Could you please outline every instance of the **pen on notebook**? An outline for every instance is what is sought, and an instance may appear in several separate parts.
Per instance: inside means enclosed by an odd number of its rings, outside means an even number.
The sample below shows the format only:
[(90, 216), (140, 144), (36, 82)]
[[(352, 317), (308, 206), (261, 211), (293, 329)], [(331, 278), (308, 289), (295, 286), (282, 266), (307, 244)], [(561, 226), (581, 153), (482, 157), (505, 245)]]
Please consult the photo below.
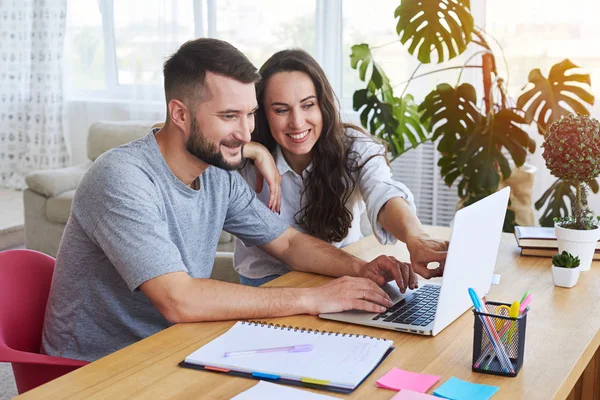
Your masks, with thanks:
[(307, 352), (313, 350), (313, 345), (307, 344), (303, 344), (301, 345), (297, 345), (280, 347), (270, 348), (256, 349), (239, 351), (225, 352), (224, 357), (251, 355), (267, 353), (278, 352), (287, 352), (291, 353), (296, 352)]

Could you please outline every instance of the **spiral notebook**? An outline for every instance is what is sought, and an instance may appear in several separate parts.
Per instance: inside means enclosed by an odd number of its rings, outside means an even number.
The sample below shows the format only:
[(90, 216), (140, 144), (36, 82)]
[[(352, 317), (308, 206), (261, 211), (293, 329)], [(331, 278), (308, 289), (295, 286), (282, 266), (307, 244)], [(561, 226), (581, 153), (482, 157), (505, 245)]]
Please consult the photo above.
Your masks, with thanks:
[[(186, 367), (226, 373), (233, 375), (272, 381), (279, 383), (309, 387), (343, 393), (351, 393), (393, 350), (393, 341), (367, 336), (314, 330), (282, 325), (243, 321), (237, 323), (225, 333), (189, 355), (180, 365)], [(231, 352), (290, 346), (311, 345), (313, 350), (302, 352), (278, 352), (229, 357), (224, 356), (225, 352)]]

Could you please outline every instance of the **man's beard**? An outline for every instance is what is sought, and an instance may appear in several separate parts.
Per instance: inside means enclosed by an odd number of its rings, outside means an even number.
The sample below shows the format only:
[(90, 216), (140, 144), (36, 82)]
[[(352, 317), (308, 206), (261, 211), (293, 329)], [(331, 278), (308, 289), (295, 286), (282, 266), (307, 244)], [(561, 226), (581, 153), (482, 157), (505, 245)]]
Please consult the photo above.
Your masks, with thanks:
[[(209, 142), (200, 131), (195, 116), (191, 122), (190, 130), (191, 130), (190, 134), (186, 143), (186, 148), (192, 155), (205, 162), (216, 167), (227, 170), (234, 170), (239, 169), (242, 163), (241, 156), (239, 162), (232, 164), (226, 161), (222, 153), (218, 149), (218, 145), (214, 145)], [(233, 139), (226, 142), (221, 143), (233, 148), (237, 145), (241, 146), (243, 143)]]

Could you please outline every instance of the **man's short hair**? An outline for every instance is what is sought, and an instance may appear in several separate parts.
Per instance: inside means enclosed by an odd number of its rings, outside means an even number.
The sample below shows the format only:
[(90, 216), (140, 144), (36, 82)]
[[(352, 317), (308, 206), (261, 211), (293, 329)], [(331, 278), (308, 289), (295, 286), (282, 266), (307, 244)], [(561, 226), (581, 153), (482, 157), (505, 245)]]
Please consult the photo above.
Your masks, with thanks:
[(163, 70), (164, 78), (164, 87), (167, 105), (173, 99), (194, 103), (202, 100), (204, 93), (204, 82), (207, 71), (232, 78), (243, 83), (253, 83), (259, 80), (260, 76), (254, 66), (243, 53), (229, 43), (221, 40), (210, 38), (201, 38), (185, 42), (164, 64)]

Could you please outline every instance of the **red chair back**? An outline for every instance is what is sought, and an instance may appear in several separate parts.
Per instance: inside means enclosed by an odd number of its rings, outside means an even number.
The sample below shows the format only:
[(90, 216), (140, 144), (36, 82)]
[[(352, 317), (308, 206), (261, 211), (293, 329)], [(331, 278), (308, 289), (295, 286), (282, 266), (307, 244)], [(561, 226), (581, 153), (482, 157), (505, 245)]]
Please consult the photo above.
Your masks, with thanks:
[(11, 362), (18, 391), (22, 393), (78, 368), (87, 362), (56, 357), (40, 354), (40, 350), (44, 317), (55, 262), (54, 258), (36, 251), (20, 249), (0, 252), (0, 362)]

